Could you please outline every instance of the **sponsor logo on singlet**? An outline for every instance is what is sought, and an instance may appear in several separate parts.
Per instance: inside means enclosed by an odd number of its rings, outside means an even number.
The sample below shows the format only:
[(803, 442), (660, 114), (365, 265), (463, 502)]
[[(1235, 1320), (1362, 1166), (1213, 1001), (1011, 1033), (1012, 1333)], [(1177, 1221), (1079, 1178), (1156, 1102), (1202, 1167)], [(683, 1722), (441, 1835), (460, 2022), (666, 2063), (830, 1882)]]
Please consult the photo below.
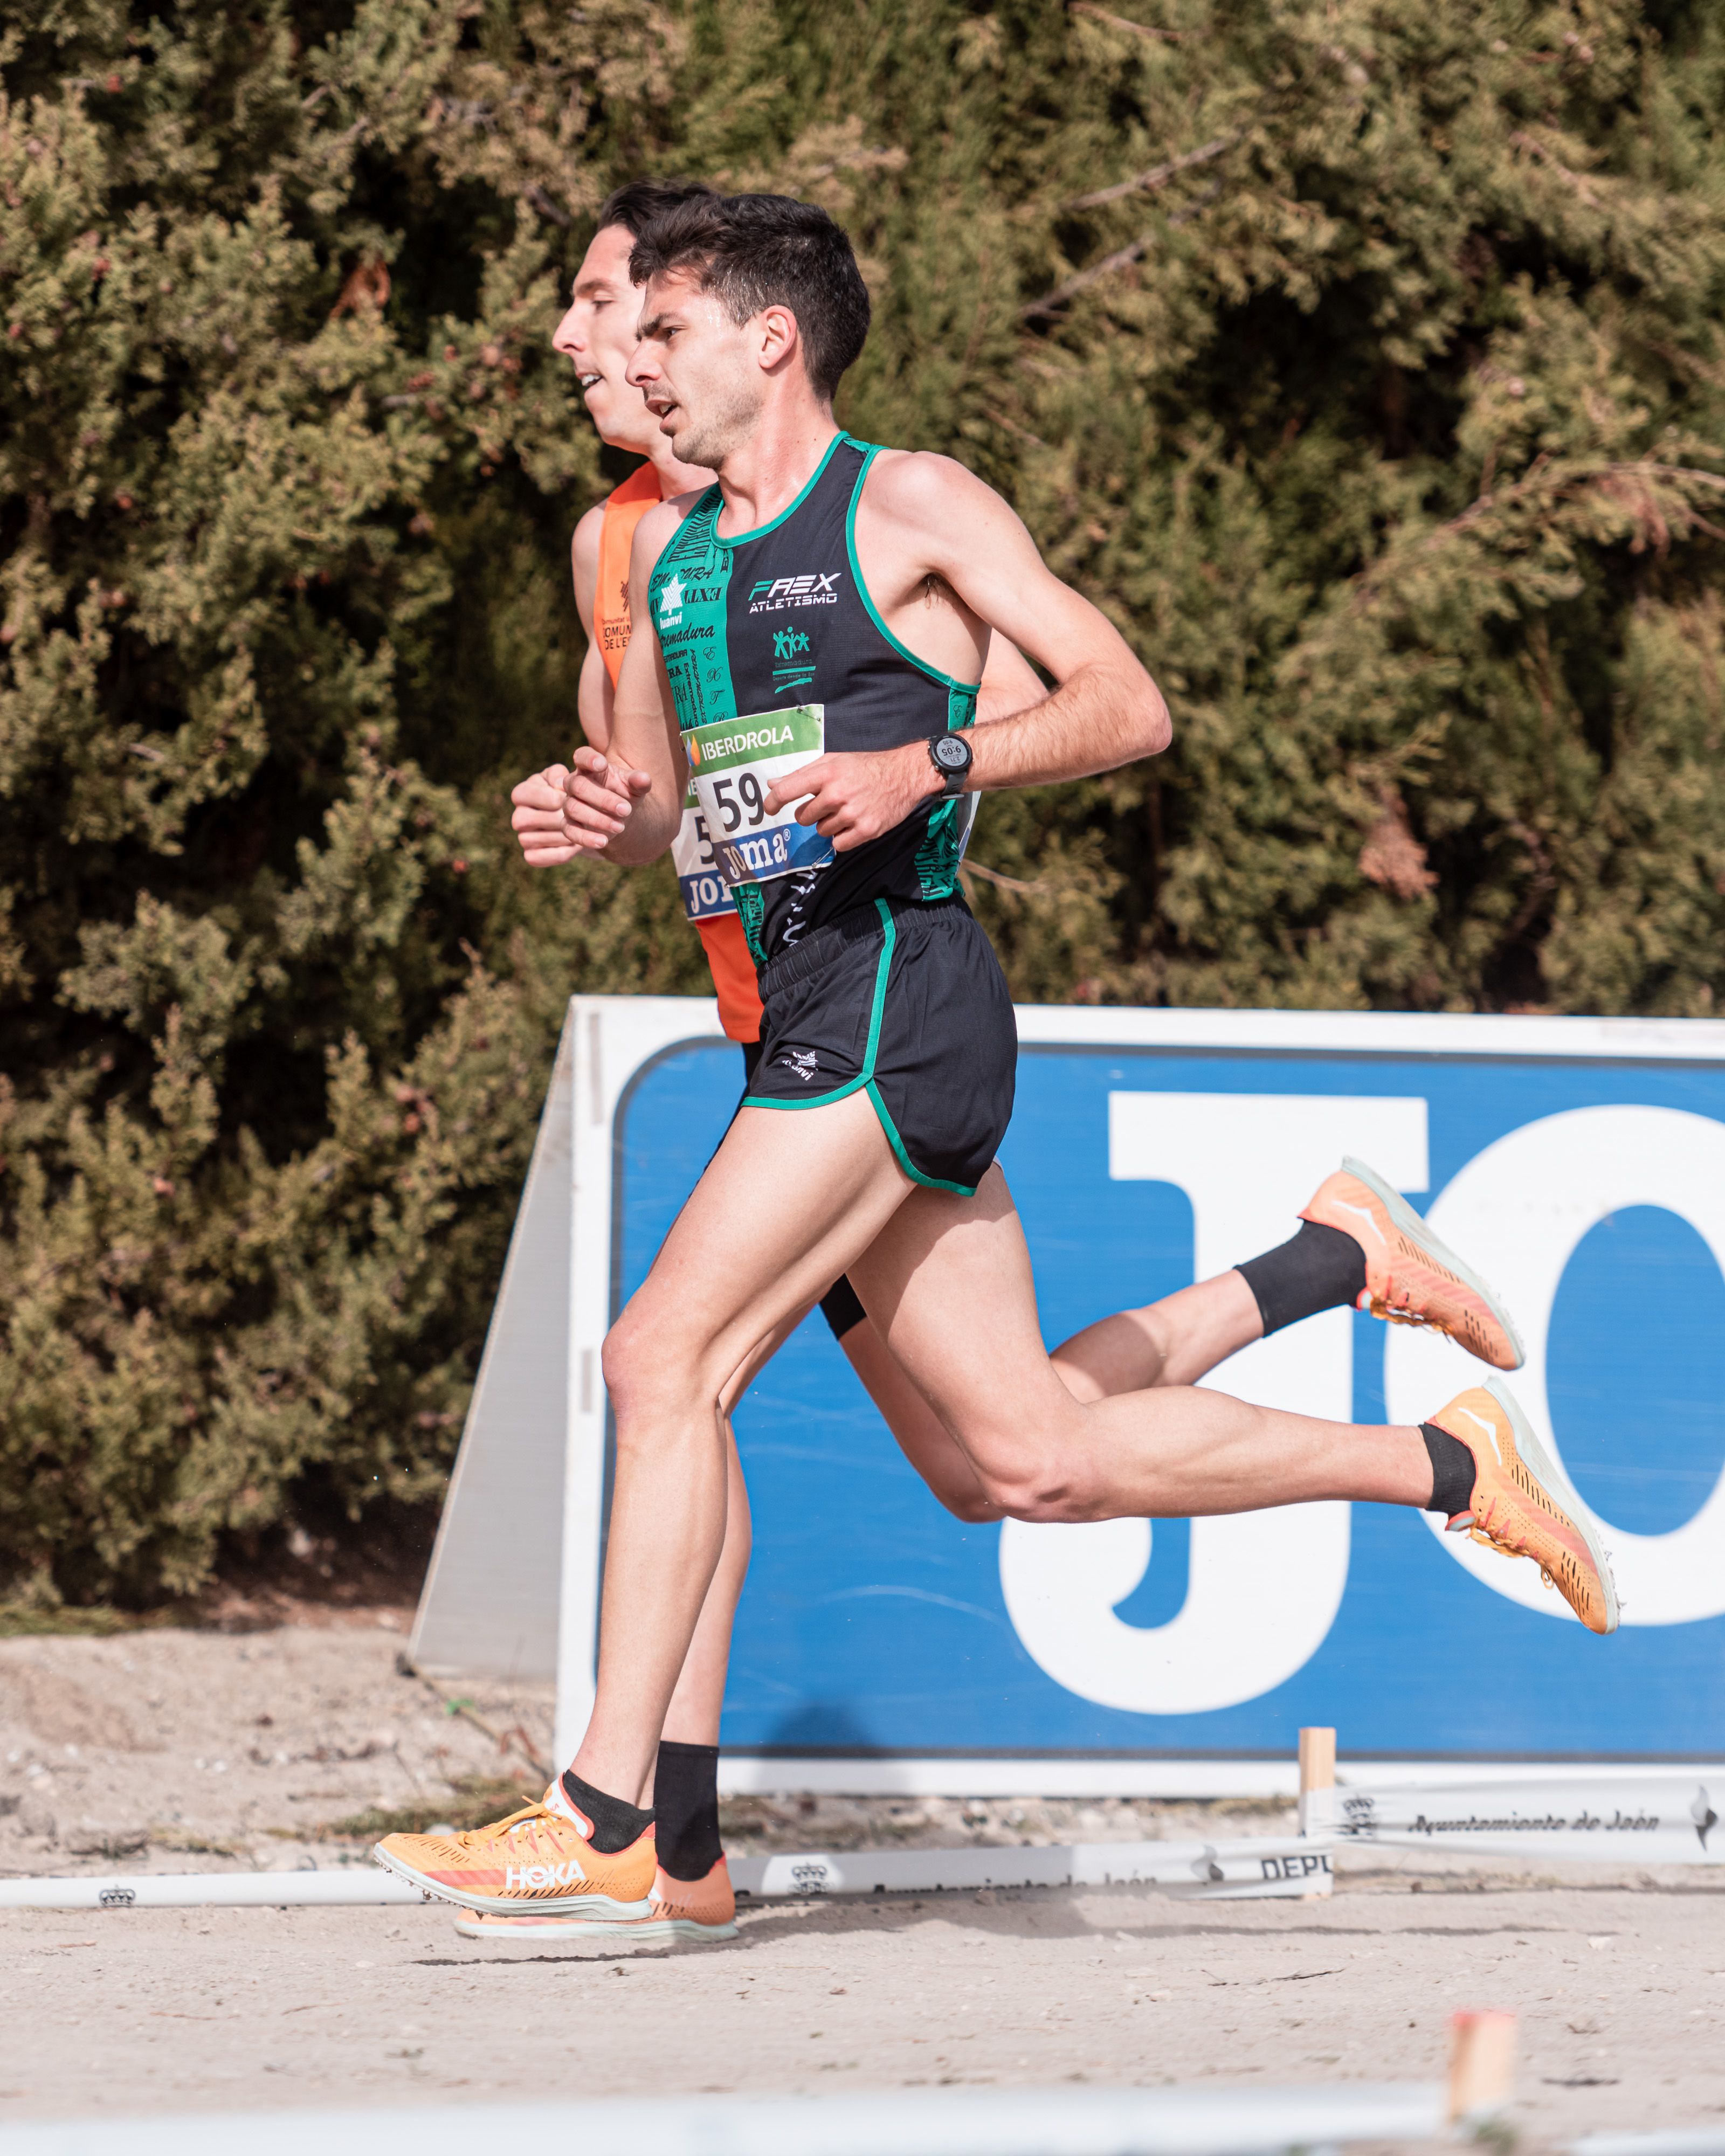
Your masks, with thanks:
[(775, 663), (772, 676), (775, 692), (782, 696), (799, 697), (812, 685), (815, 677), (816, 665), (808, 631), (788, 627), (772, 631)]
[(835, 588), (843, 572), (811, 572), (798, 576), (757, 580), (749, 591), (747, 603), (749, 613), (755, 614), (816, 606), (838, 605), (839, 597)]
[(630, 639), (631, 613), (628, 582), (624, 580), (618, 586), (614, 611), (600, 615), (598, 626), (603, 650), (620, 659)]
[[(658, 627), (662, 630), (680, 627), (681, 621), (684, 605), (698, 606), (721, 602), (724, 593), (723, 585), (705, 586), (685, 583), (680, 575), (673, 574), (662, 587), (659, 598)], [(711, 634), (711, 629), (702, 633)]]

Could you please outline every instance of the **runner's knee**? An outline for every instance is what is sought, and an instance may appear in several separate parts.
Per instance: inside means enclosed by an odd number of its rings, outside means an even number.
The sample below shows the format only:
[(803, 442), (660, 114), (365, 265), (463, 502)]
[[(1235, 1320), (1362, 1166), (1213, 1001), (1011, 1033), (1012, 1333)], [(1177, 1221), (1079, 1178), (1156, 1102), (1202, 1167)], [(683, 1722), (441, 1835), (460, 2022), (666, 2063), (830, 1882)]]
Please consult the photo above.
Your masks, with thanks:
[(611, 1404), (620, 1422), (641, 1417), (678, 1417), (698, 1403), (716, 1404), (722, 1380), (702, 1368), (700, 1355), (665, 1338), (664, 1331), (627, 1308), (610, 1328), (601, 1349), (601, 1370)]
[(958, 1404), (952, 1427), (973, 1471), (973, 1483), (967, 1496), (986, 1507), (978, 1517), (993, 1520), (1004, 1517), (1027, 1522), (1074, 1521), (1094, 1516), (1086, 1508), (1083, 1411), (1061, 1388), (1053, 1388), (1036, 1409), (1034, 1436), (1021, 1427), (999, 1425)]

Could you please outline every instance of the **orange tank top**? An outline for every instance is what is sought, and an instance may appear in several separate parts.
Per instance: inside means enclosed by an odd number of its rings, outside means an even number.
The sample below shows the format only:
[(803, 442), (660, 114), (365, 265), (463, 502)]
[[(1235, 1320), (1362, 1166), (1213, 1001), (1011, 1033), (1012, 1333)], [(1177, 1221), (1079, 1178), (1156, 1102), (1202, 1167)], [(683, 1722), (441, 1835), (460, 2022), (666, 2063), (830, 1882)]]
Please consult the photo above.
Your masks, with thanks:
[[(701, 937), (713, 978), (723, 1031), (733, 1040), (752, 1043), (759, 1039), (762, 1013), (754, 963), (737, 914), (716, 872), (701, 873), (703, 857), (711, 870), (710, 853), (695, 807), (686, 804), (676, 852), (685, 910)], [(631, 631), (628, 576), (634, 536), (643, 515), (662, 499), (656, 471), (646, 462), (608, 497), (602, 523), (593, 629), (614, 691)]]

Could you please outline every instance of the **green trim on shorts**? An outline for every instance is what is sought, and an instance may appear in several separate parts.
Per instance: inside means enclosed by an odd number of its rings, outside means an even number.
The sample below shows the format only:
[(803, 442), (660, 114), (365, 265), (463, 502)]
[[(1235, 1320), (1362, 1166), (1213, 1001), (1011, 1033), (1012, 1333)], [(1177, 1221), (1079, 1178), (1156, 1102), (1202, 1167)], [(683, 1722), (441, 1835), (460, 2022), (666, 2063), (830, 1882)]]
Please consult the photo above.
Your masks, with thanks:
[[(873, 1090), (873, 1076), (883, 1015), (888, 973), (896, 942), (896, 925), (889, 906), (883, 899), (874, 901), (883, 926), (883, 947), (879, 958), (863, 1069), (858, 1076), (840, 1087), (821, 1095), (795, 1100), (760, 1099), (746, 1095), (741, 1105), (796, 1112), (838, 1101), (866, 1087)], [(897, 1142), (889, 1121), (887, 1129), (896, 1147)]]
[(974, 1196), (978, 1185), (967, 1185), (932, 1176), (916, 1168), (910, 1160), (903, 1142), (871, 1077), (866, 1089), (883, 1130), (902, 1171), (919, 1185), (966, 1197)]
[(799, 1100), (758, 1099), (747, 1095), (741, 1105), (797, 1112), (838, 1101), (865, 1089), (901, 1169), (918, 1185), (967, 1197), (974, 1196), (977, 1187), (930, 1176), (914, 1167), (875, 1081), (874, 1073), (883, 1017), (888, 976), (896, 940), (896, 922), (888, 901), (878, 898), (875, 902), (883, 928), (883, 947), (879, 958), (863, 1070), (855, 1080), (825, 1094)]
[(760, 1098), (746, 1096), (739, 1105), (781, 1111), (800, 1111), (842, 1101), (872, 1082), (870, 1076), (864, 1075), (847, 1082), (844, 1086), (821, 1095), (797, 1100)]

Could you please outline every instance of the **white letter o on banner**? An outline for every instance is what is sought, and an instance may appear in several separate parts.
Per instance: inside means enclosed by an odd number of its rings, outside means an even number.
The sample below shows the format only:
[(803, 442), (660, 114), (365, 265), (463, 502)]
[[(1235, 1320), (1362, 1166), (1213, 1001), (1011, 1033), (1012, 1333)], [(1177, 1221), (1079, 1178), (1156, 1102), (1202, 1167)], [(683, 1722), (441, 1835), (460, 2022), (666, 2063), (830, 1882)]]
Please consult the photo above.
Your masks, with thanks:
[[(1429, 1210), (1432, 1227), (1502, 1293), (1525, 1337), (1527, 1363), (1507, 1380), (1543, 1440), (1558, 1458), (1547, 1394), (1547, 1339), (1563, 1270), (1582, 1239), (1599, 1220), (1624, 1208), (1650, 1205), (1673, 1212), (1697, 1230), (1725, 1272), (1725, 1124), (1698, 1114), (1661, 1107), (1612, 1104), (1561, 1112), (1515, 1129), (1481, 1152), (1457, 1173)], [(1725, 1614), (1725, 1471), (1702, 1506), (1684, 1525), (1661, 1535), (1639, 1535), (1601, 1521), (1628, 1626), (1690, 1623)], [(1443, 1337), (1397, 1328), (1385, 1344), (1386, 1412), (1393, 1423), (1417, 1423), (1484, 1374), (1478, 1364)], [(1510, 1561), (1460, 1535), (1447, 1535), (1435, 1514), (1421, 1515), (1448, 1553), (1487, 1587), (1525, 1606), (1572, 1621), (1574, 1614), (1529, 1561)]]

